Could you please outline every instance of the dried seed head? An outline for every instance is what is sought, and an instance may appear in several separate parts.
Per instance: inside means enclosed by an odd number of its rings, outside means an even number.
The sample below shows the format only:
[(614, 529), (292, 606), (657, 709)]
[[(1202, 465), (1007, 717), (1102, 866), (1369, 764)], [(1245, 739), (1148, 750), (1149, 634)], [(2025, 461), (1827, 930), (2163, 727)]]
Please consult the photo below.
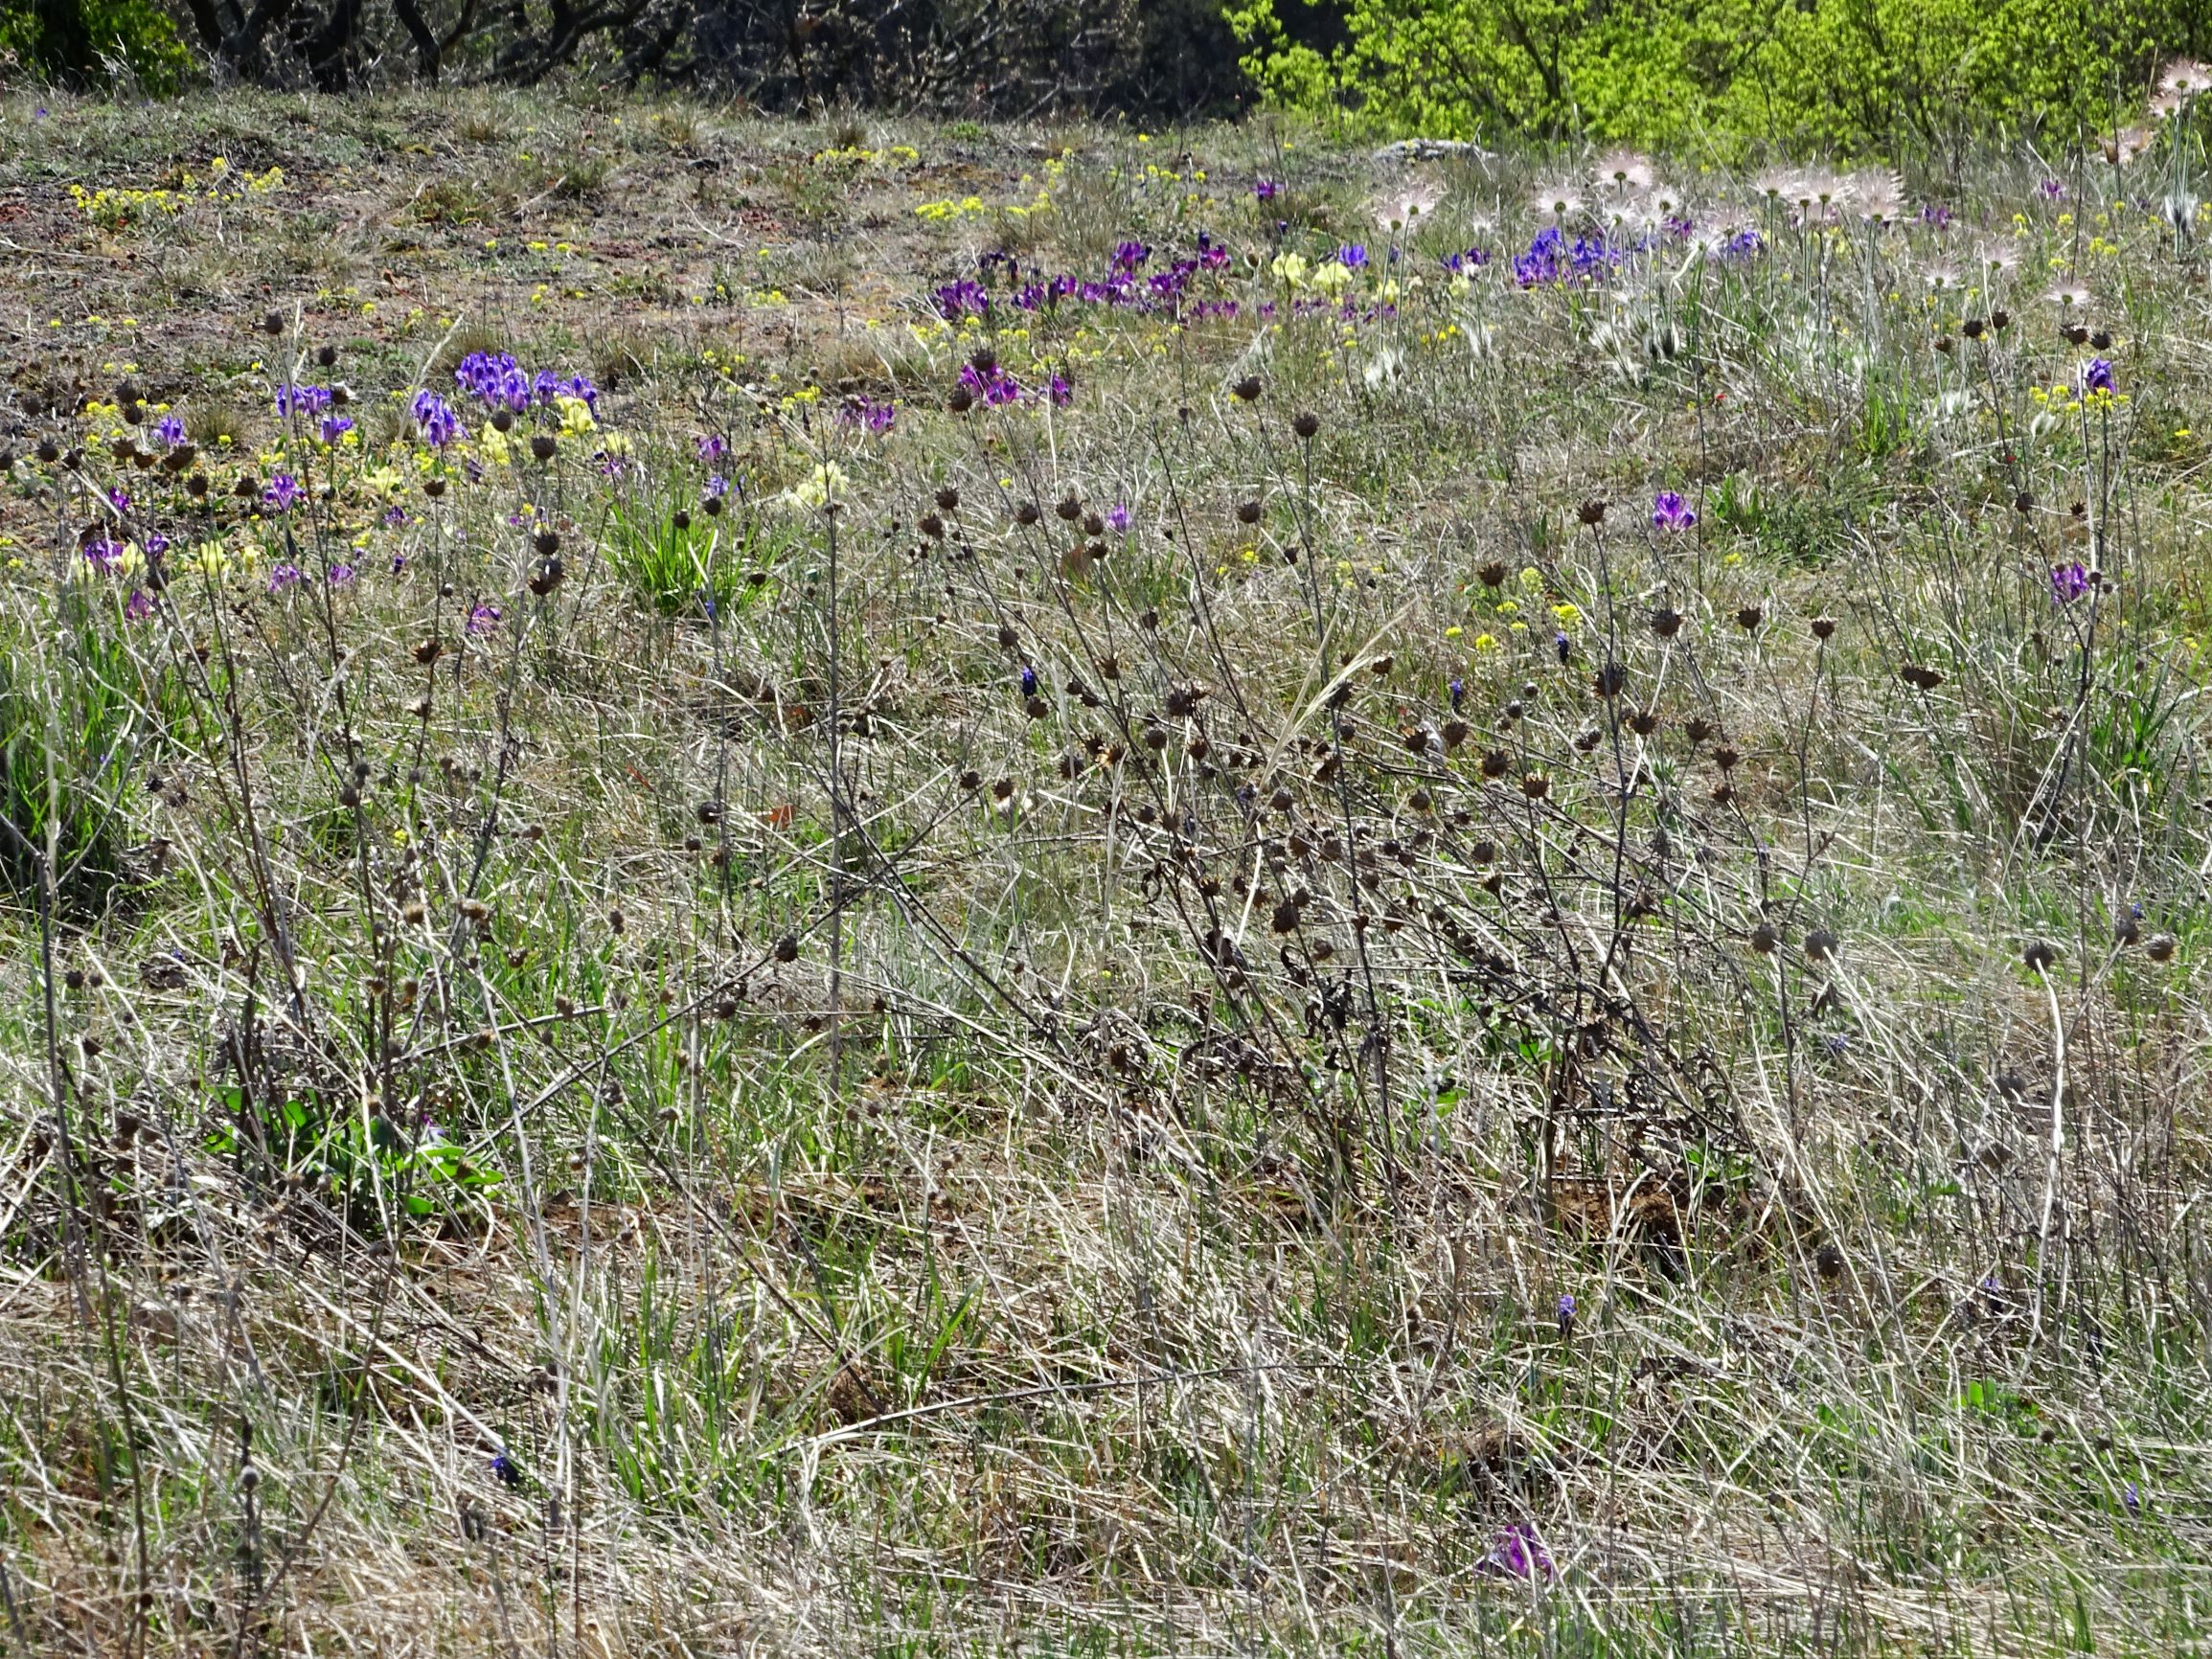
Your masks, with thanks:
[(799, 954), (799, 944), (795, 936), (787, 934), (778, 940), (773, 948), (774, 960), (781, 964), (788, 964), (796, 961)]
[(1762, 920), (1750, 933), (1749, 942), (1754, 951), (1764, 955), (1772, 953), (1779, 943), (1779, 933), (1771, 923)]
[(1638, 710), (1630, 715), (1627, 722), (1633, 733), (1640, 737), (1647, 737), (1656, 730), (1659, 721), (1656, 714), (1649, 710)]
[(1293, 419), (1292, 427), (1295, 434), (1301, 439), (1310, 440), (1317, 434), (1320, 424), (1318, 417), (1311, 412), (1301, 412)]
[(1550, 789), (1550, 780), (1542, 774), (1532, 772), (1522, 776), (1521, 784), (1523, 794), (1533, 800), (1539, 800), (1548, 796)]
[(1617, 661), (1609, 661), (1595, 671), (1592, 677), (1593, 690), (1601, 698), (1609, 699), (1618, 696), (1625, 687), (1626, 679), (1626, 668)]
[(1487, 586), (1494, 588), (1503, 585), (1507, 576), (1507, 568), (1503, 562), (1495, 559), (1487, 562), (1480, 567), (1477, 573), (1480, 580)]
[(947, 396), (946, 405), (948, 411), (956, 415), (965, 414), (972, 408), (974, 401), (973, 396), (965, 385), (955, 387)]
[(1654, 634), (1662, 638), (1672, 638), (1678, 632), (1684, 620), (1681, 615), (1670, 606), (1660, 606), (1653, 611), (1650, 618), (1650, 625)]
[(1581, 522), (1585, 525), (1595, 526), (1604, 520), (1608, 505), (1604, 500), (1592, 498), (1584, 502), (1579, 509), (1579, 517)]
[(285, 326), (283, 316), (273, 309), (264, 314), (261, 326), (263, 332), (272, 336), (282, 333)]
[(1713, 736), (1715, 729), (1711, 722), (1699, 716), (1694, 716), (1684, 723), (1684, 734), (1692, 745), (1700, 744)]
[(2029, 968), (2039, 973), (2046, 973), (2056, 961), (2056, 949), (2047, 942), (2040, 939), (2029, 942), (2023, 950), (2022, 960)]
[(934, 498), (938, 507), (942, 510), (948, 512), (956, 511), (959, 505), (960, 497), (958, 490), (950, 486), (945, 486), (936, 490)]
[(1746, 631), (1755, 631), (1761, 625), (1764, 619), (1763, 606), (1754, 603), (1741, 606), (1736, 613), (1736, 620), (1739, 625)]
[(1016, 631), (1012, 625), (1002, 623), (997, 631), (997, 641), (1001, 648), (1012, 650), (1016, 647), (1018, 638)]
[(1262, 515), (1262, 504), (1257, 500), (1246, 500), (1236, 507), (1236, 517), (1242, 524), (1250, 525), (1258, 523)]
[(1825, 641), (1834, 636), (1836, 625), (1834, 618), (1823, 615), (1813, 619), (1810, 625), (1811, 630), (1817, 641)]
[(918, 527), (923, 534), (933, 540), (941, 540), (946, 532), (944, 520), (936, 512), (929, 512), (921, 517)]
[(1835, 934), (1825, 929), (1813, 929), (1806, 935), (1803, 943), (1804, 954), (1810, 961), (1820, 962), (1829, 960), (1835, 953), (1838, 943)]
[(2154, 936), (2145, 945), (2146, 953), (2151, 960), (2157, 963), (2165, 963), (2175, 956), (2177, 949), (2177, 942), (2173, 935), (2162, 933)]
[(1485, 754), (1481, 762), (1481, 773), (1487, 780), (1502, 778), (1511, 768), (1510, 759), (1501, 751), (1493, 750)]
[(1258, 375), (1246, 375), (1236, 382), (1232, 388), (1233, 395), (1240, 400), (1249, 403), (1261, 397), (1262, 383)]
[(1024, 502), (1017, 509), (1015, 516), (1017, 523), (1025, 527), (1033, 526), (1038, 522), (1041, 515), (1035, 502)]

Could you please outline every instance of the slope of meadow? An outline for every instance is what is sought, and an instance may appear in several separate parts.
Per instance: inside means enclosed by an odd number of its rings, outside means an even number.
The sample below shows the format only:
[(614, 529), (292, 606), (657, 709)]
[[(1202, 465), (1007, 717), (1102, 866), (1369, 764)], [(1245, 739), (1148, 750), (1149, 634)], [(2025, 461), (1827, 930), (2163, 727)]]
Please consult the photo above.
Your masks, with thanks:
[(2082, 160), (1985, 157), (1962, 194), (1811, 170), (1752, 179), (1630, 157), (1367, 154), (1295, 131), (799, 125), (582, 96), (0, 102), (0, 282), (9, 374), (0, 557), (0, 1629), (24, 1652), (2168, 1652), (2201, 1641), (2207, 1421), (2201, 710), (2207, 290), (2193, 113)]

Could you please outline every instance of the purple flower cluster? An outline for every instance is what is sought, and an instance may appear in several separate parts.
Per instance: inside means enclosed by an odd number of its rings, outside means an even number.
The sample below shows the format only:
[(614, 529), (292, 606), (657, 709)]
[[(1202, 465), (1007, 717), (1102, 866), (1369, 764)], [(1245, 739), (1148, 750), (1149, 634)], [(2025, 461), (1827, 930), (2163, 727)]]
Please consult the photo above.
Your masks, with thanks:
[(1677, 491), (1659, 491), (1654, 498), (1651, 520), (1655, 528), (1670, 532), (1681, 532), (1695, 526), (1698, 521), (1698, 514)]
[(295, 414), (310, 419), (320, 415), (331, 406), (333, 399), (330, 389), (319, 386), (303, 386), (286, 383), (279, 385), (274, 393), (276, 413), (282, 418), (289, 418)]
[(993, 362), (987, 368), (979, 368), (972, 362), (963, 366), (960, 375), (960, 384), (976, 398), (993, 406), (1000, 406), (1016, 400), (1021, 395), (1022, 389), (1015, 376), (1001, 364)]
[(1491, 254), (1481, 247), (1470, 247), (1462, 251), (1444, 256), (1441, 262), (1446, 270), (1455, 276), (1468, 276), (1491, 261)]
[(467, 432), (456, 414), (440, 396), (425, 389), (418, 394), (412, 405), (412, 414), (424, 442), (434, 448), (443, 449), (457, 440), (467, 438)]
[(124, 551), (124, 545), (106, 537), (97, 537), (83, 544), (82, 550), (83, 556), (94, 572), (102, 576), (111, 576), (120, 564)]
[(840, 408), (837, 418), (839, 423), (874, 434), (878, 434), (890, 430), (896, 419), (896, 404), (889, 400), (878, 402), (863, 394), (848, 398)]
[(2081, 374), (2084, 393), (2103, 392), (2111, 393), (2115, 386), (2112, 363), (2105, 357), (2097, 356), (2090, 359)]
[(457, 386), (492, 408), (504, 407), (521, 413), (533, 404), (550, 405), (558, 395), (579, 398), (596, 414), (597, 388), (582, 374), (564, 379), (550, 371), (541, 370), (534, 376), (522, 370), (511, 354), (475, 352), (466, 356), (454, 372)]
[[(1231, 259), (1226, 246), (1201, 231), (1193, 256), (1175, 259), (1164, 267), (1143, 274), (1154, 251), (1142, 241), (1125, 240), (1115, 245), (1106, 276), (1086, 280), (1065, 272), (1048, 276), (1038, 267), (1024, 271), (1015, 256), (1003, 252), (985, 253), (978, 261), (978, 275), (942, 284), (933, 291), (933, 303), (939, 316), (948, 321), (992, 313), (994, 284), (1002, 284), (1001, 301), (1025, 313), (1052, 309), (1063, 301), (1182, 315), (1191, 281), (1199, 273), (1224, 271)], [(1235, 316), (1235, 301), (1198, 301), (1193, 314)]]
[(2054, 602), (2062, 605), (2069, 604), (2085, 596), (2091, 585), (2089, 572), (2080, 560), (2054, 567), (2050, 573)]
[(1570, 244), (1561, 228), (1555, 225), (1540, 230), (1526, 251), (1513, 260), (1515, 279), (1522, 288), (1595, 281), (1620, 264), (1625, 250), (1609, 245), (1602, 235), (1591, 237), (1577, 236)]
[(287, 512), (305, 497), (305, 490), (293, 474), (279, 472), (262, 491), (262, 498), (263, 505), (274, 511)]
[(1516, 1521), (1503, 1528), (1495, 1534), (1491, 1550), (1480, 1564), (1481, 1571), (1529, 1581), (1557, 1579), (1558, 1573), (1555, 1563), (1533, 1524), (1526, 1521)]

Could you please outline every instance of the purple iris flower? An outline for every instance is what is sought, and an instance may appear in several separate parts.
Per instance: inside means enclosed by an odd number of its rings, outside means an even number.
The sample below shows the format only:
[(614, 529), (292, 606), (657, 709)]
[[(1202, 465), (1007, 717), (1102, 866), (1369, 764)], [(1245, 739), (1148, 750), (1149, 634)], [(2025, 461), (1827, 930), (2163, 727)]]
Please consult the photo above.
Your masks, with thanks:
[(2054, 567), (2051, 573), (2051, 584), (2055, 602), (2064, 606), (2085, 596), (2090, 585), (2089, 573), (2081, 561), (2077, 560)]
[(727, 494), (729, 488), (729, 481), (721, 474), (713, 474), (708, 478), (705, 488), (705, 495), (708, 500), (719, 499)]
[(345, 586), (353, 582), (357, 575), (356, 568), (351, 564), (341, 563), (331, 567), (328, 574), (328, 582), (333, 586)]
[(707, 434), (697, 438), (695, 443), (697, 458), (704, 463), (712, 463), (721, 460), (728, 452), (729, 447), (725, 438), (718, 434)]
[(108, 488), (105, 492), (106, 498), (111, 507), (120, 514), (126, 514), (131, 511), (132, 503), (131, 498), (124, 489), (118, 486)]
[(1664, 531), (1681, 532), (1698, 523), (1698, 514), (1677, 491), (1659, 491), (1654, 498), (1652, 518), (1653, 526)]
[(295, 564), (286, 561), (277, 564), (271, 571), (268, 583), (268, 590), (273, 595), (280, 594), (297, 584), (301, 580), (301, 572)]
[(1571, 1338), (1575, 1320), (1576, 1301), (1572, 1293), (1563, 1293), (1559, 1297), (1556, 1311), (1559, 1329), (1562, 1338)]
[(176, 416), (172, 414), (161, 417), (154, 426), (155, 437), (167, 447), (172, 449), (182, 444), (186, 440), (186, 429), (182, 420)]
[(157, 531), (149, 531), (144, 538), (145, 549), (149, 557), (157, 558), (168, 552), (171, 544), (169, 537)]
[(967, 315), (982, 315), (990, 310), (990, 296), (981, 284), (972, 279), (963, 279), (937, 287), (934, 301), (941, 317), (950, 322)]
[(1020, 395), (1021, 389), (1017, 380), (1002, 364), (992, 363), (988, 370), (981, 370), (971, 363), (963, 367), (960, 376), (961, 384), (971, 394), (982, 398), (993, 407), (1015, 401)]
[(287, 418), (295, 414), (310, 418), (320, 414), (331, 404), (331, 393), (325, 387), (285, 384), (275, 388), (275, 408), (280, 417)]
[(1105, 521), (1111, 530), (1118, 534), (1125, 533), (1129, 529), (1132, 522), (1132, 514), (1127, 506), (1117, 502), (1105, 515)]
[(353, 430), (355, 423), (350, 417), (329, 413), (320, 420), (319, 431), (322, 442), (328, 445), (336, 445), (346, 433)]
[(1050, 402), (1057, 407), (1065, 406), (1072, 402), (1074, 392), (1072, 384), (1060, 372), (1055, 370), (1047, 385), (1047, 393)]
[(1253, 193), (1256, 200), (1263, 202), (1275, 200), (1282, 192), (1283, 185), (1278, 181), (1264, 176), (1255, 180), (1253, 187)]
[(287, 512), (302, 499), (305, 492), (297, 480), (291, 474), (279, 472), (262, 491), (263, 505), (279, 512)]
[(129, 596), (124, 608), (125, 617), (131, 622), (144, 621), (153, 613), (154, 605), (152, 601), (144, 591), (134, 589)]
[(425, 443), (434, 448), (443, 449), (458, 439), (467, 437), (466, 431), (455, 413), (443, 398), (427, 390), (419, 393), (412, 406), (413, 416)]
[(1495, 1534), (1491, 1551), (1480, 1564), (1482, 1571), (1530, 1581), (1555, 1579), (1558, 1576), (1556, 1565), (1532, 1523), (1516, 1520)]
[(466, 626), (469, 634), (479, 636), (490, 633), (497, 627), (502, 618), (502, 612), (499, 606), (487, 602), (475, 604), (471, 611)]
[(1032, 696), (1038, 694), (1038, 677), (1033, 666), (1024, 663), (1020, 675), (1020, 687), (1024, 696)]
[(2112, 392), (2114, 388), (2113, 366), (2109, 359), (2100, 356), (2091, 358), (2083, 371), (2083, 384), (2085, 392)]
[(98, 575), (106, 576), (113, 575), (120, 563), (124, 551), (124, 545), (106, 537), (98, 537), (84, 544), (82, 553), (89, 565)]
[(1363, 244), (1346, 244), (1339, 247), (1336, 257), (1340, 263), (1349, 269), (1358, 269), (1366, 266), (1369, 262), (1367, 250)]

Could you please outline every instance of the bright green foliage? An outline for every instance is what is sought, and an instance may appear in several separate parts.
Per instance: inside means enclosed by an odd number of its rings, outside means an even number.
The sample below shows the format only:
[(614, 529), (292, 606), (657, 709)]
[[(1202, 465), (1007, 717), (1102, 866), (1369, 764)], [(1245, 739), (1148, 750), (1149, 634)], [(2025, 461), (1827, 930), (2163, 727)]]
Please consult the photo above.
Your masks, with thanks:
[(0, 62), (10, 57), (40, 78), (74, 86), (104, 85), (125, 71), (147, 93), (165, 94), (173, 91), (192, 70), (192, 60), (169, 17), (149, 0), (0, 0)]
[(1448, 138), (1536, 134), (1679, 147), (1712, 143), (1728, 151), (1811, 147), (1944, 154), (1985, 128), (2064, 141), (2108, 125), (2165, 55), (2195, 49), (2206, 19), (2199, 0), (2124, 0), (2087, 9), (2061, 0), (1808, 0), (1779, 6), (1755, 0), (1349, 0), (1341, 45), (1325, 49), (1305, 42), (1312, 0), (1253, 0), (1230, 13), (1246, 49), (1245, 67), (1277, 105), (1312, 111), (1350, 110), (1377, 127)]

